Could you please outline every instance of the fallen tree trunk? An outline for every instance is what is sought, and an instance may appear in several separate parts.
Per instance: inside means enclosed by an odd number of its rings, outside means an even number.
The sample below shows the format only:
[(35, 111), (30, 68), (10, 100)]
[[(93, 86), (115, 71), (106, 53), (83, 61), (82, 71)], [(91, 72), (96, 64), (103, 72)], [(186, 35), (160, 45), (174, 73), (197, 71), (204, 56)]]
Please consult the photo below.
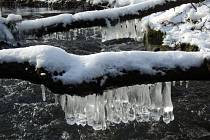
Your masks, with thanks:
[(210, 53), (194, 52), (181, 52), (177, 51), (173, 52), (142, 52), (138, 51), (124, 52), (111, 52), (82, 56), (68, 54), (62, 50), (51, 46), (33, 46), (33, 47), (14, 49), (0, 50), (0, 78), (10, 78), (26, 80), (38, 84), (43, 84), (53, 92), (59, 94), (66, 94), (84, 96), (90, 94), (102, 94), (104, 90), (125, 86), (129, 86), (137, 84), (143, 84), (169, 81), (192, 80), (210, 80)]
[(65, 14), (65, 16), (62, 15), (53, 17), (45, 18), (34, 20), (22, 21), (21, 23), (17, 24), (16, 31), (17, 31), (23, 34), (29, 34), (39, 36), (56, 32), (66, 31), (70, 29), (79, 28), (84, 28), (96, 26), (101, 26), (114, 25), (120, 22), (122, 22), (128, 20), (139, 18), (149, 15), (153, 13), (170, 9), (180, 5), (193, 2), (196, 3), (200, 2), (205, 0), (170, 0), (158, 1), (148, 0), (143, 3), (117, 8), (101, 10), (97, 11), (90, 11), (78, 13), (73, 15), (69, 14), (69, 15)]

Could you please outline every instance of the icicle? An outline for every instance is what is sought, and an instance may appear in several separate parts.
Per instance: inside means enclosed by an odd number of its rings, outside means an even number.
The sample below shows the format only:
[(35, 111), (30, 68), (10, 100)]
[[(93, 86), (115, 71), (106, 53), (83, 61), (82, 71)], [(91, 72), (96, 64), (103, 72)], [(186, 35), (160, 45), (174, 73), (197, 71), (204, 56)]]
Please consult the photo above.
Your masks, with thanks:
[(55, 98), (54, 96), (55, 100), (55, 104), (58, 104), (59, 102), (58, 96), (60, 96), (58, 94), (54, 94)]
[(2, 17), (2, 7), (0, 5), (0, 17)]
[(66, 96), (66, 104), (64, 104), (65, 106), (65, 108), (64, 108), (66, 120), (68, 124), (73, 125), (76, 123), (76, 117), (75, 112), (77, 103), (76, 105), (76, 101), (74, 96), (72, 96), (64, 95)]
[(142, 26), (140, 20), (129, 20), (131, 21), (127, 21), (120, 23), (119, 23), (114, 26), (112, 26), (108, 24), (110, 26), (102, 28), (101, 34), (102, 36), (102, 42), (104, 42), (110, 40), (125, 38), (131, 38), (137, 41), (142, 41), (144, 35)]
[(171, 82), (166, 82), (165, 81), (162, 95), (163, 99), (163, 109), (164, 113), (163, 116), (163, 120), (165, 123), (169, 123), (169, 122), (174, 120), (173, 109), (173, 107), (171, 99)]
[(68, 40), (69, 40), (69, 33), (67, 32), (65, 32), (65, 39)]
[(100, 98), (102, 97), (96, 96), (95, 101), (95, 110), (94, 121), (93, 128), (96, 130), (100, 130), (105, 128), (106, 127), (105, 116), (104, 106), (102, 102), (100, 102), (104, 100)]
[(186, 81), (186, 86), (185, 84), (186, 90), (189, 86), (189, 81)]
[(162, 112), (161, 108), (162, 110), (162, 83), (157, 83), (153, 85), (152, 85), (150, 89), (151, 104), (151, 108), (152, 110), (151, 115), (152, 119), (156, 120), (154, 121), (159, 121), (160, 118), (162, 113), (161, 110)]
[(87, 119), (87, 123), (89, 126), (93, 126), (94, 124), (95, 109), (95, 97), (97, 96), (93, 95), (88, 96), (86, 97), (87, 99), (87, 103), (84, 110), (85, 110), (85, 112)]
[(173, 83), (173, 86), (176, 86), (176, 81), (171, 82)]
[[(67, 102), (66, 95), (61, 95), (60, 98), (60, 104), (63, 110), (66, 111), (65, 108), (66, 110), (66, 104)], [(65, 113), (66, 113), (66, 112), (65, 111)]]
[(151, 85), (138, 85), (126, 87), (116, 89), (107, 91), (101, 96), (91, 95), (85, 97), (81, 97), (65, 95), (60, 96), (60, 102), (61, 106), (65, 113), (65, 117), (68, 124), (72, 125), (75, 124), (84, 126), (87, 125), (91, 126), (94, 130), (103, 130), (112, 125), (122, 123), (127, 123), (130, 121), (146, 122), (152, 120), (159, 121), (162, 115), (164, 123), (168, 123), (174, 119), (173, 114), (173, 106), (171, 100), (171, 82), (165, 83), (158, 83)]
[(180, 81), (180, 86), (184, 85), (183, 84), (183, 81)]
[(42, 97), (43, 101), (46, 101), (46, 90), (44, 85), (42, 84), (41, 83), (41, 87)]
[(86, 124), (86, 120), (87, 122), (86, 117), (85, 110), (84, 109), (86, 105), (86, 99), (84, 98), (75, 96), (76, 104), (77, 104), (75, 108), (75, 112), (74, 110), (76, 118), (76, 124), (79, 125), (85, 126)]

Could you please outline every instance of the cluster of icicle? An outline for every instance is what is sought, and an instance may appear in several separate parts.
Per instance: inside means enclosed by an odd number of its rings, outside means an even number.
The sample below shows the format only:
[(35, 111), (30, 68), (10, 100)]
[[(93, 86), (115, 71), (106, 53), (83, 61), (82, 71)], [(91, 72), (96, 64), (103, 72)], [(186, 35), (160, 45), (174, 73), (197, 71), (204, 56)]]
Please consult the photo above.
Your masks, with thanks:
[[(116, 40), (126, 38), (135, 39), (133, 40), (142, 42), (144, 36), (145, 30), (144, 24), (138, 19), (134, 19), (136, 20), (130, 20), (123, 22), (120, 23), (120, 22), (115, 25), (110, 25), (109, 21), (107, 21), (107, 26), (105, 27), (97, 27), (77, 29), (73, 29), (69, 31), (65, 32), (58, 32), (46, 35), (43, 37), (45, 41), (46, 40), (54, 39), (57, 40), (65, 40), (69, 41), (80, 40), (90, 40), (97, 39), (102, 41), (103, 42), (109, 41), (112, 40)], [(28, 38), (32, 37), (33, 39), (33, 36), (28, 37), (28, 35), (23, 35), (18, 37), (23, 38)]]
[(109, 23), (107, 23), (108, 25), (107, 27), (103, 27), (101, 32), (102, 36), (102, 42), (104, 42), (110, 40), (125, 38), (131, 38), (137, 41), (142, 41), (143, 39), (144, 33), (144, 29), (140, 20), (138, 19), (134, 19), (136, 20), (131, 20), (120, 23), (119, 23), (114, 26), (109, 25)]
[(75, 124), (84, 126), (87, 125), (91, 126), (95, 130), (104, 130), (109, 127), (109, 125), (117, 124), (122, 123), (128, 123), (135, 120), (138, 122), (159, 121), (161, 117), (165, 123), (168, 123), (174, 119), (173, 112), (173, 107), (171, 99), (171, 82), (163, 82), (165, 83), (160, 83), (145, 85), (138, 85), (120, 88), (104, 92), (103, 95), (91, 95), (84, 97), (65, 95), (60, 95), (57, 99), (65, 113), (65, 117), (68, 124), (73, 125)]
[[(44, 40), (59, 40), (66, 41), (83, 40), (91, 40), (96, 39), (101, 40), (101, 28), (97, 27), (94, 27), (90, 28), (86, 28), (76, 29), (72, 29), (68, 31), (62, 32), (57, 32), (49, 34), (48, 34), (44, 36), (43, 37)], [(32, 36), (28, 36), (26, 33), (26, 35), (22, 34), (19, 36), (17, 36), (21, 39), (34, 39), (34, 38), (33, 34)]]

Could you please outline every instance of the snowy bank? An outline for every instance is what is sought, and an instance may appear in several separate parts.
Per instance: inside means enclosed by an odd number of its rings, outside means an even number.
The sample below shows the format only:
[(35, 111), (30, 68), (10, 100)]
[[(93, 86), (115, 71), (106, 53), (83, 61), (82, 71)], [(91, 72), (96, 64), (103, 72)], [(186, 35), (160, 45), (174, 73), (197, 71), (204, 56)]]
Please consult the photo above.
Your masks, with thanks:
[(142, 19), (142, 21), (145, 25), (150, 27), (152, 29), (165, 33), (163, 44), (168, 46), (173, 47), (179, 44), (185, 43), (189, 43), (189, 44), (198, 46), (202, 51), (208, 51), (210, 47), (210, 1), (206, 0), (205, 2), (199, 4), (195, 4), (194, 6), (190, 4), (186, 4), (169, 10), (168, 11), (156, 13), (146, 17)]
[(171, 52), (146, 52), (142, 51), (118, 52), (105, 52), (96, 54), (81, 56), (66, 53), (63, 49), (50, 46), (33, 46), (26, 48), (11, 49), (5, 50), (0, 50), (0, 70), (1, 72), (0, 77), (3, 78), (11, 76), (11, 78), (17, 78), (31, 81), (36, 80), (35, 82), (44, 84), (55, 92), (61, 91), (65, 91), (70, 94), (74, 94), (79, 92), (88, 94), (92, 91), (98, 91), (110, 88), (143, 83), (180, 80), (209, 80), (210, 76), (208, 66), (210, 55), (209, 53), (199, 52), (181, 52), (177, 51)]

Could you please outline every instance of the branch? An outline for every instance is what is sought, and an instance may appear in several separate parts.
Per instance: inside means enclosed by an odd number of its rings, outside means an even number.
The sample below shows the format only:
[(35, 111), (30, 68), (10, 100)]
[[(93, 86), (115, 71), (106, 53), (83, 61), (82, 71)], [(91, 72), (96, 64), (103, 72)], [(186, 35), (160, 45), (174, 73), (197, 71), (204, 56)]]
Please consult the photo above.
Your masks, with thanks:
[(177, 51), (173, 52), (143, 52), (139, 51), (123, 52), (110, 52), (81, 56), (66, 53), (66, 52), (59, 48), (48, 46), (31, 46), (33, 47), (13, 49), (0, 50), (0, 78), (12, 78), (26, 80), (38, 84), (43, 84), (53, 92), (59, 94), (66, 94), (83, 96), (94, 93), (99, 94), (108, 89), (126, 86), (167, 81), (192, 80), (210, 80), (210, 53), (196, 52), (181, 52)]
[(17, 25), (17, 31), (23, 34), (29, 34), (39, 36), (56, 32), (66, 31), (70, 29), (79, 28), (84, 28), (96, 26), (105, 26), (110, 25), (108, 24), (114, 25), (120, 22), (133, 19), (140, 18), (147, 16), (153, 13), (162, 11), (170, 9), (180, 5), (193, 2), (196, 3), (200, 2), (205, 0), (171, 0), (157, 1), (149, 0), (142, 3), (136, 4), (122, 7), (95, 11), (91, 11), (81, 12), (73, 15), (69, 14), (60, 15), (52, 17), (33, 20), (29, 20), (23, 21)]

